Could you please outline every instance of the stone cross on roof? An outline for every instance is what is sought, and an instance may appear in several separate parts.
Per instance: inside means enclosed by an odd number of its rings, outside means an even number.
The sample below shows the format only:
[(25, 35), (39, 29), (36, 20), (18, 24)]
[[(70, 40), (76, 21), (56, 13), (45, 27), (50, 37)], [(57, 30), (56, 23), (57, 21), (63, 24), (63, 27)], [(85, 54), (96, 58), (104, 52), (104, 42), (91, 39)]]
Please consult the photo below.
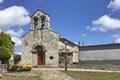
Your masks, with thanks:
[(42, 5), (39, 5), (38, 8), (38, 10), (42, 10)]

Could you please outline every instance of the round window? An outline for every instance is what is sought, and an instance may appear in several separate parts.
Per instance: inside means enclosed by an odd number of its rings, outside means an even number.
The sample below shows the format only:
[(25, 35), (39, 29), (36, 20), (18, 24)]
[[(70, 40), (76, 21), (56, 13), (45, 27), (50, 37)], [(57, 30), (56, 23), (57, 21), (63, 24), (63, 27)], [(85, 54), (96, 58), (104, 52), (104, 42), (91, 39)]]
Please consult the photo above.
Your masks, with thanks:
[(50, 59), (53, 60), (53, 56), (50, 56)]

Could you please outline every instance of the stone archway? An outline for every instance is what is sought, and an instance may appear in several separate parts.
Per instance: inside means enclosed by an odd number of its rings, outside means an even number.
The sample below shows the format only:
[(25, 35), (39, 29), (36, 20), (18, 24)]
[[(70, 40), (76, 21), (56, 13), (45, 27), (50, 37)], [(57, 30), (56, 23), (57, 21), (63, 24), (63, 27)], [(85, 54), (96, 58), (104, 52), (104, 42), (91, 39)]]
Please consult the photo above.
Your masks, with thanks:
[(37, 65), (45, 65), (45, 50), (43, 46), (42, 45), (38, 45), (34, 47), (34, 50), (37, 56)]

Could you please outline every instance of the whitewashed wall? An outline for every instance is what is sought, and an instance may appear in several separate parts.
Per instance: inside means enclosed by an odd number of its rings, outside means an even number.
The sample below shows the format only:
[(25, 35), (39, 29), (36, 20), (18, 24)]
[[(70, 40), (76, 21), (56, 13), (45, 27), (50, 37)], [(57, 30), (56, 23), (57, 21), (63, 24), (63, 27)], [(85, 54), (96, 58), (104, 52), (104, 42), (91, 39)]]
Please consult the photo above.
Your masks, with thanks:
[(120, 60), (120, 49), (107, 49), (105, 50), (92, 50), (84, 51), (80, 51), (79, 55), (80, 53), (79, 57), (79, 60), (83, 61), (94, 60)]
[[(75, 47), (68, 45), (67, 46), (67, 50), (68, 48), (70, 52), (73, 52), (73, 56), (72, 61), (74, 63), (78, 63), (79, 61), (78, 56), (79, 58), (78, 54), (79, 56), (79, 47), (77, 46), (73, 46)], [(59, 41), (59, 49), (63, 48), (61, 47), (65, 48), (65, 44), (63, 42)]]

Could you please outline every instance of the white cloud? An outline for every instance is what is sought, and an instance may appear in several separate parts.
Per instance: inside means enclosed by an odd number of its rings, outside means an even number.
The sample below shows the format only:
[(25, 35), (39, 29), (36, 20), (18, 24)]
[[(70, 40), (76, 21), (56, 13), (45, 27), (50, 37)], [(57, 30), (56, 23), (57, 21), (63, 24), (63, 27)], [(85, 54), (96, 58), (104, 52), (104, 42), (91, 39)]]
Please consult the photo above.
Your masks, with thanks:
[(12, 41), (15, 42), (15, 46), (21, 46), (22, 44), (22, 42), (20, 38), (16, 37), (12, 37)]
[(3, 10), (0, 10), (0, 29), (4, 30), (9, 29), (14, 26), (22, 26), (29, 23), (30, 19), (28, 11), (23, 7), (21, 6), (14, 6), (7, 8)]
[(92, 31), (98, 31), (105, 32), (109, 30), (112, 30), (120, 28), (120, 20), (118, 19), (113, 18), (109, 17), (111, 16), (105, 15), (103, 16), (98, 19), (94, 21), (93, 21), (91, 26), (87, 26), (87, 30), (88, 29)]
[(114, 38), (114, 42), (116, 43), (120, 43), (120, 34), (115, 34), (111, 36)]
[(120, 37), (115, 40), (116, 43), (120, 43)]
[(84, 37), (87, 35), (83, 33), (79, 36)]
[(13, 30), (15, 29), (11, 29), (6, 32), (8, 33), (12, 36), (17, 37), (21, 37), (24, 31), (22, 30), (24, 29), (20, 29), (17, 31)]
[(108, 8), (112, 10), (113, 11), (120, 10), (120, 0), (111, 0), (107, 7)]
[(112, 35), (113, 38), (117, 38), (120, 37), (120, 34), (116, 34)]
[(15, 54), (17, 54), (21, 55), (21, 52), (15, 52)]
[(22, 45), (21, 38), (20, 38), (22, 35), (24, 31), (22, 31), (24, 30), (20, 28), (18, 31), (16, 31), (13, 29), (8, 30), (7, 33), (9, 33), (11, 35), (13, 43), (14, 42), (15, 42), (15, 46), (21, 46)]
[(3, 3), (4, 1), (5, 0), (0, 0), (0, 3)]

